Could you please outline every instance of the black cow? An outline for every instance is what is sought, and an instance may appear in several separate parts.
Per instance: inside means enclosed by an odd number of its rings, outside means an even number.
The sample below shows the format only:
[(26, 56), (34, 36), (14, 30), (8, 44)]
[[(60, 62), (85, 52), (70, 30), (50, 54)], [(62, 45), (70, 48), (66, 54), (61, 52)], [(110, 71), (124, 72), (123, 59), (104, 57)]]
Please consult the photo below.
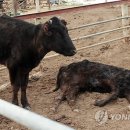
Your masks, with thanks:
[(21, 103), (24, 109), (25, 108), (29, 108), (29, 104), (27, 100), (26, 94), (26, 90), (28, 82), (29, 72), (35, 67), (39, 64), (42, 59), (48, 52), (53, 51), (64, 55), (65, 56), (73, 56), (76, 52), (76, 50), (69, 36), (65, 20), (61, 20), (56, 17), (51, 18), (51, 19), (43, 24), (36, 25), (4, 15), (0, 17), (0, 63), (4, 65), (8, 68), (10, 77), (11, 84), (13, 87), (13, 98), (12, 102), (17, 105), (18, 105), (18, 97), (17, 97), (19, 89), (21, 89)]
[(101, 107), (105, 105), (111, 101), (116, 99), (119, 97), (123, 97), (127, 99), (130, 104), (130, 70), (125, 69), (99, 63), (95, 62), (91, 62), (87, 60), (84, 60), (84, 61), (73, 63), (67, 66), (61, 67), (57, 76), (57, 87), (52, 91), (56, 91), (61, 88), (62, 94), (58, 103), (56, 107), (58, 107), (61, 101), (65, 99), (66, 98), (70, 106), (73, 106), (75, 102), (75, 100), (77, 96), (80, 92), (88, 91), (89, 92), (111, 93), (111, 95), (105, 99), (101, 100), (96, 100), (95, 103), (96, 106), (100, 106)]

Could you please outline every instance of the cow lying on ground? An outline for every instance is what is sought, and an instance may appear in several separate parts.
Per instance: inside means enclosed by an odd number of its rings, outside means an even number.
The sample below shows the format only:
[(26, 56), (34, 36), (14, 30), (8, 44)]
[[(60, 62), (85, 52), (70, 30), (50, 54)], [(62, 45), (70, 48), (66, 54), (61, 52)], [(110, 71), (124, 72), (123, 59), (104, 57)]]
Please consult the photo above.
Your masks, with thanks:
[(26, 95), (26, 90), (28, 82), (29, 74), (30, 71), (39, 64), (42, 59), (48, 52), (53, 51), (54, 51), (65, 56), (73, 56), (76, 52), (76, 50), (69, 36), (65, 20), (61, 20), (56, 17), (51, 18), (51, 19), (43, 24), (36, 25), (20, 20), (9, 17), (5, 15), (4, 15), (0, 17), (0, 64), (6, 65), (9, 71), (10, 78), (11, 84), (13, 87), (13, 97), (12, 102), (17, 105), (18, 105), (18, 92), (20, 88), (21, 90), (21, 103), (23, 107), (28, 109), (29, 108), (29, 104)]
[(105, 99), (95, 101), (95, 105), (101, 107), (114, 100), (118, 98), (119, 97), (123, 97), (127, 99), (130, 104), (130, 70), (127, 70), (125, 69), (112, 66), (94, 62), (91, 62), (87, 60), (85, 60), (80, 62), (69, 64), (71, 65), (65, 66), (60, 68), (57, 78), (57, 86), (54, 91), (58, 91), (56, 90), (61, 89), (62, 94), (58, 103), (57, 106), (58, 108), (58, 106), (61, 102), (63, 100), (66, 98), (70, 106), (73, 106), (75, 102), (77, 95), (82, 91), (106, 93), (110, 93), (111, 91), (111, 95)]

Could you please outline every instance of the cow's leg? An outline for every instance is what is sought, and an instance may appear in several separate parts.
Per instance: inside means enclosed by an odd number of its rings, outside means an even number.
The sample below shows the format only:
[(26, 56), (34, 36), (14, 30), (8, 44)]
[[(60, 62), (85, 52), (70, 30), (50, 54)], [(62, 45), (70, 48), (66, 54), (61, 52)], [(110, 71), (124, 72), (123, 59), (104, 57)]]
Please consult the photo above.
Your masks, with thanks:
[(21, 103), (23, 107), (23, 108), (28, 109), (30, 109), (30, 106), (27, 99), (26, 92), (28, 82), (29, 74), (29, 73), (25, 74), (22, 74), (21, 81), (22, 81), (21, 90)]
[(13, 85), (13, 94), (12, 103), (16, 105), (19, 105), (18, 100), (18, 92), (20, 87), (18, 86)]
[(117, 99), (118, 98), (118, 94), (119, 93), (115, 92), (113, 93), (107, 98), (103, 100), (96, 100), (94, 105), (97, 106), (101, 107), (104, 106), (110, 102)]
[(57, 103), (56, 103), (54, 108), (54, 112), (58, 112), (57, 111), (61, 103), (65, 98), (65, 92), (64, 92), (58, 97), (57, 98)]
[(72, 109), (73, 111), (75, 102), (78, 92), (79, 92), (79, 86), (75, 85), (69, 85), (71, 86), (65, 85), (64, 85), (60, 88), (62, 88), (61, 92), (62, 90), (62, 94), (58, 100), (58, 101), (55, 107), (54, 111), (56, 112), (58, 108), (62, 101), (66, 98), (69, 105)]
[(20, 86), (17, 86), (15, 80), (16, 82), (17, 70), (13, 68), (12, 68), (10, 69), (9, 70), (10, 81), (13, 88), (13, 92), (12, 103), (16, 105), (18, 105), (18, 93)]
[(79, 86), (77, 85), (70, 85), (69, 88), (66, 93), (66, 98), (69, 105), (72, 109), (72, 110), (75, 109), (74, 107), (77, 95), (78, 95), (79, 90)]
[(119, 88), (116, 86), (115, 85), (112, 81), (111, 83), (111, 80), (104, 80), (102, 85), (106, 85), (110, 86), (110, 87), (112, 90), (112, 94), (105, 99), (101, 100), (96, 100), (94, 105), (97, 106), (101, 107), (104, 106), (110, 102), (117, 99), (119, 95)]
[(21, 87), (21, 103), (23, 107), (28, 109), (29, 108), (29, 104), (27, 100), (26, 94), (26, 90), (28, 82), (29, 73), (25, 73), (21, 70), (15, 67), (14, 67), (10, 69), (9, 68), (10, 80), (13, 87), (13, 94), (12, 103), (16, 105), (18, 105), (18, 92)]

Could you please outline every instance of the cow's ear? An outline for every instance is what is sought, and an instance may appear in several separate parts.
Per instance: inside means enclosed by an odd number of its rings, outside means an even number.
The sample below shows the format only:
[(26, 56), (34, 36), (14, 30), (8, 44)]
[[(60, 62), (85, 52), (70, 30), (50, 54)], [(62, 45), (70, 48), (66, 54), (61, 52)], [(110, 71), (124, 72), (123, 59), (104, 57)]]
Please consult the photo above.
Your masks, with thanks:
[(63, 18), (61, 21), (66, 27), (67, 23)]
[(48, 22), (43, 25), (43, 29), (44, 33), (48, 36), (51, 36), (52, 34), (51, 30), (50, 32), (49, 29), (49, 23)]

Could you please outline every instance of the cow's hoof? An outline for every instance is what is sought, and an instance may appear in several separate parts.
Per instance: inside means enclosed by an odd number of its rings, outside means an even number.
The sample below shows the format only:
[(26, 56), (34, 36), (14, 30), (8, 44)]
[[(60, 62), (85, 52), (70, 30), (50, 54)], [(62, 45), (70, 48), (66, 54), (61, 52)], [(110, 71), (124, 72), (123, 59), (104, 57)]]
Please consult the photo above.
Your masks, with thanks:
[(23, 108), (27, 110), (31, 110), (31, 107), (29, 105), (24, 107)]
[(12, 105), (13, 103), (14, 105), (19, 106), (19, 103), (17, 102), (12, 101)]
[(96, 100), (94, 104), (96, 106), (103, 107), (104, 105), (104, 100)]

